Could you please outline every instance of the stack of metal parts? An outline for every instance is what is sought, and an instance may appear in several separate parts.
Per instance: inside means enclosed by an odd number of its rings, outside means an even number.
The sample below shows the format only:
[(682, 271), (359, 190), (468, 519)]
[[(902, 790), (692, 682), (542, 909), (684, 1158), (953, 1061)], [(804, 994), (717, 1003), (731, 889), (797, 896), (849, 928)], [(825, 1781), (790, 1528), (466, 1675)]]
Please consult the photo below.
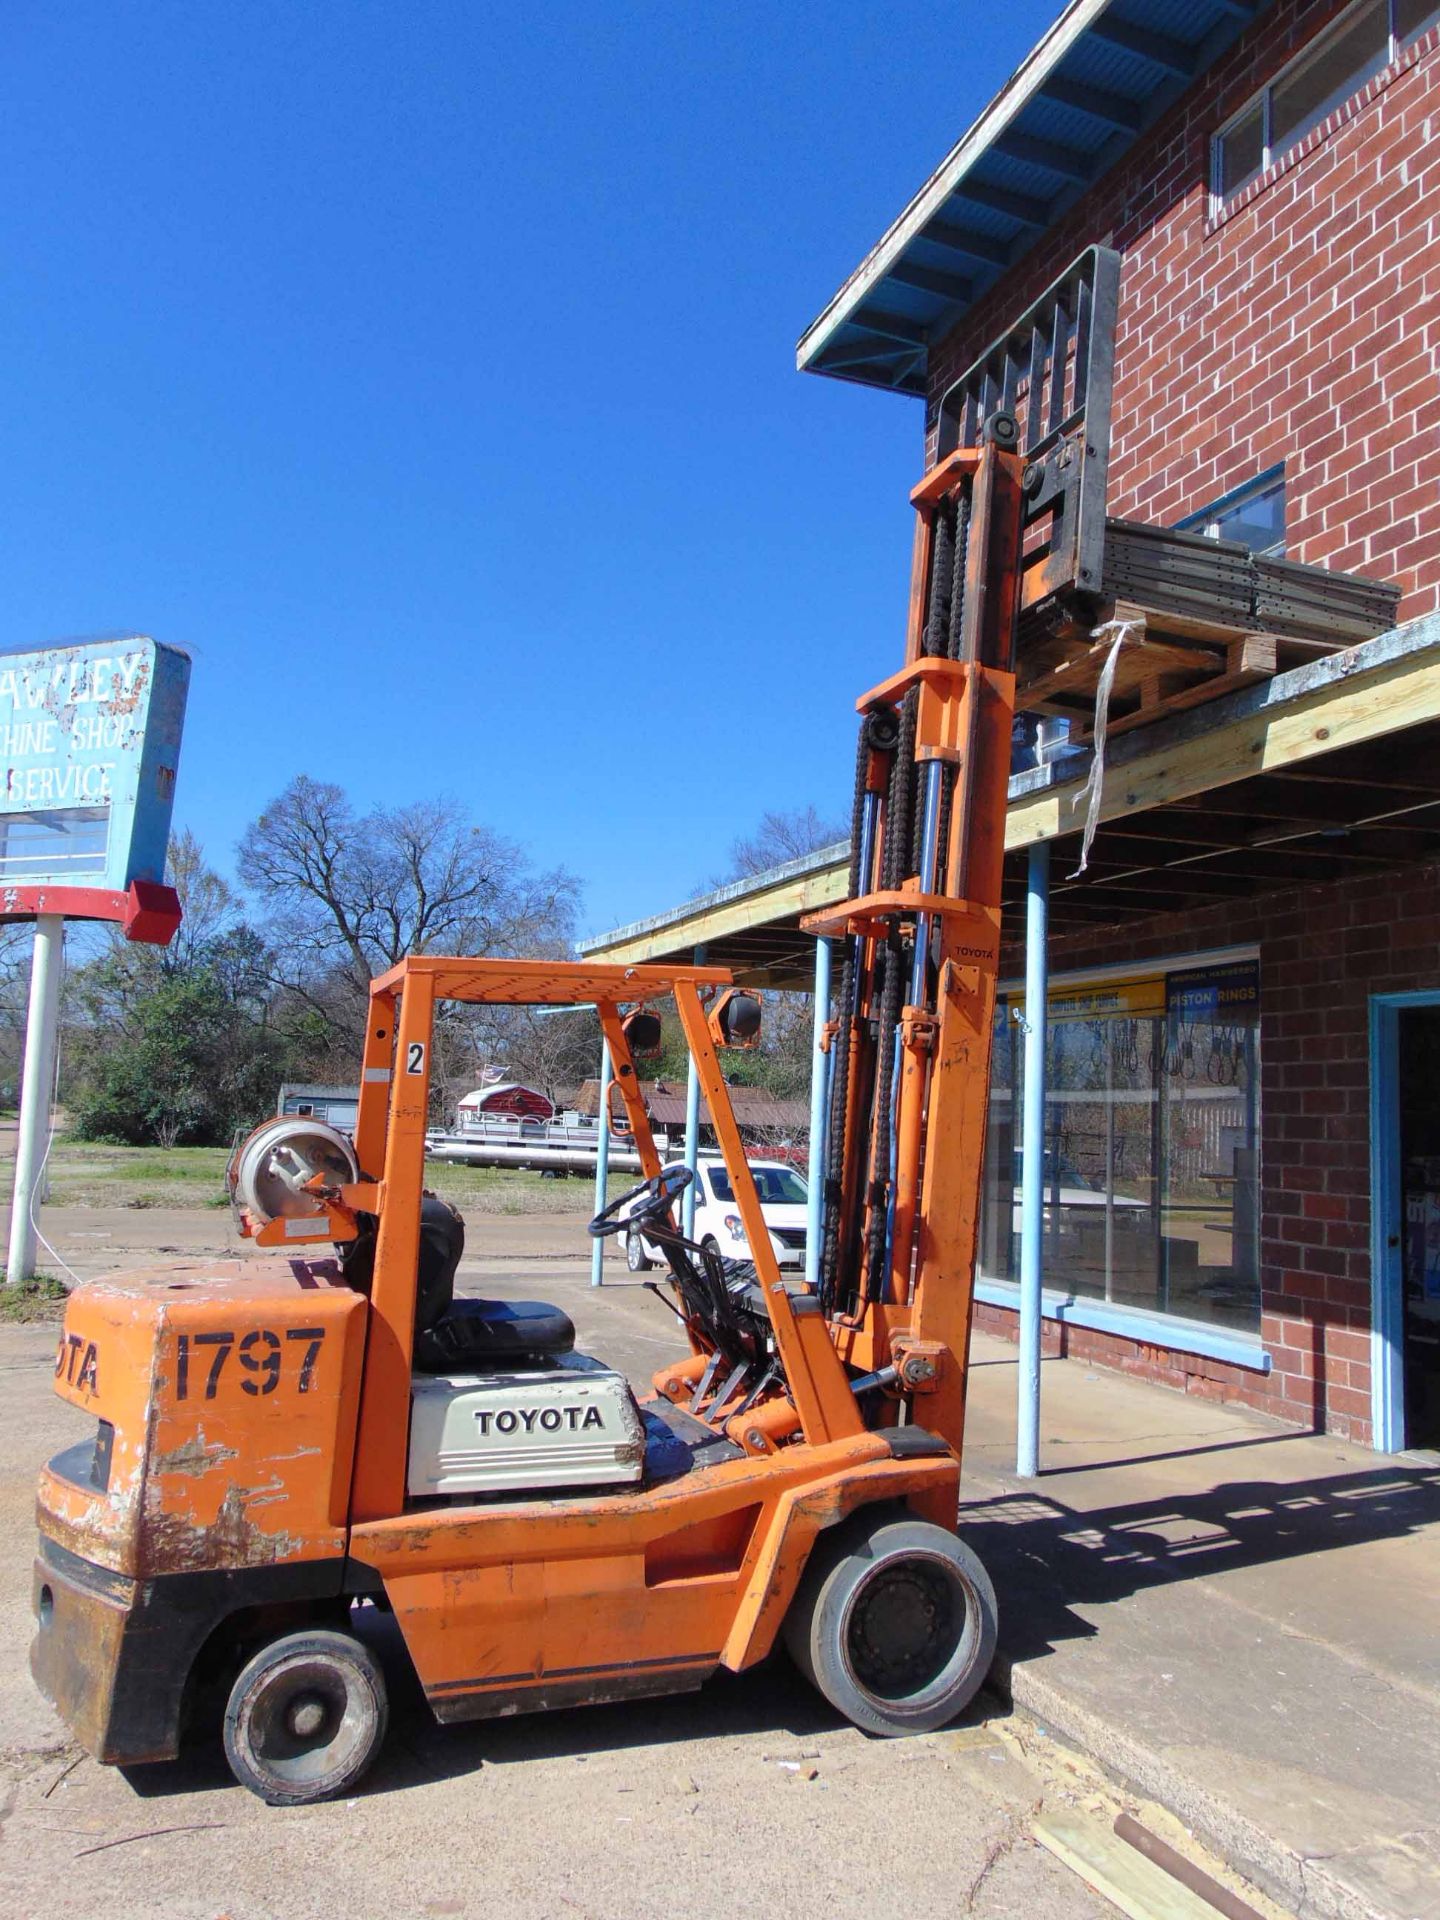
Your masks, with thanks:
[(1243, 544), (1113, 518), (1106, 523), (1102, 592), (1105, 596), (1136, 602), (1152, 612), (1159, 627), (1167, 612), (1223, 628), (1233, 625), (1326, 643), (1336, 647), (1372, 637), (1394, 625), (1401, 595), (1397, 586), (1308, 564), (1255, 555)]

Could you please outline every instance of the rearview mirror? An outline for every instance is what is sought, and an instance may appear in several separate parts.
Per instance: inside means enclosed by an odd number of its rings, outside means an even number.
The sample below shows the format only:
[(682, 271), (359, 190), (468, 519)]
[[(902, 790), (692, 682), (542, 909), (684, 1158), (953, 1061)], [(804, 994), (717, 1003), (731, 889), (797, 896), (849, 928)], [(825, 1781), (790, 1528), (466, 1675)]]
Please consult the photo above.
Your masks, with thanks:
[(737, 1049), (753, 1049), (759, 1046), (762, 1016), (761, 1001), (759, 995), (731, 986), (722, 992), (708, 1014), (708, 1025), (714, 1043), (719, 1047)]

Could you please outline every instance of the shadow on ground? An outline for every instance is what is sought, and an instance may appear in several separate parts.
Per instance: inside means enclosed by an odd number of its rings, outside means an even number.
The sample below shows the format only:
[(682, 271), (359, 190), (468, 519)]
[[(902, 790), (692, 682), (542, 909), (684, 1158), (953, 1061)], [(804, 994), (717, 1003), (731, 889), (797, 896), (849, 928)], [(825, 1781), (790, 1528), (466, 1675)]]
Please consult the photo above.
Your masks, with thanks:
[[(435, 1721), (419, 1687), (394, 1620), (365, 1607), (356, 1615), (357, 1625), (384, 1662), (390, 1692), (391, 1722), (385, 1750), (359, 1791), (366, 1794), (391, 1792), (481, 1771), (485, 1767), (555, 1759), (584, 1760), (594, 1755), (696, 1740), (774, 1736), (765, 1751), (791, 1758), (809, 1741), (847, 1725), (779, 1653), (742, 1674), (720, 1673), (698, 1691), (609, 1705), (575, 1708), (444, 1726)], [(140, 1797), (153, 1798), (212, 1791), (234, 1785), (217, 1738), (194, 1741), (176, 1761), (125, 1770), (127, 1780)], [(998, 1701), (982, 1694), (959, 1724), (978, 1724), (1005, 1711)]]
[[(1400, 1538), (1440, 1523), (1440, 1468), (1397, 1464), (1303, 1480), (1231, 1480), (1212, 1488), (1108, 1506), (1073, 1507), (1043, 1490), (1009, 1492), (961, 1506), (960, 1530), (980, 1555), (1007, 1602), (1002, 1610), (1002, 1646), (1011, 1659), (1022, 1661), (1052, 1650), (1057, 1642), (1095, 1634), (1097, 1628), (1074, 1609), (1118, 1602), (1145, 1589), (1328, 1553), (1335, 1549)], [(1127, 1461), (1064, 1470), (1096, 1476)], [(1238, 1445), (1277, 1443), (1268, 1435), (1262, 1442), (1227, 1443), (1214, 1451)], [(1194, 1458), (1206, 1449), (1188, 1449), (1183, 1457)]]

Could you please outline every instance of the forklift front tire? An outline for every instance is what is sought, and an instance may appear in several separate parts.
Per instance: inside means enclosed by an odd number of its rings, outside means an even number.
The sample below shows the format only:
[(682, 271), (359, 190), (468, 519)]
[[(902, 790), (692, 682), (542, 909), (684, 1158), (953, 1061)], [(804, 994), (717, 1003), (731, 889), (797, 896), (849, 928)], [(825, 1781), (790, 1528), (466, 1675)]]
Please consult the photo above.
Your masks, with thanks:
[(336, 1797), (352, 1789), (370, 1766), (384, 1739), (389, 1716), (384, 1675), (370, 1651), (347, 1633), (311, 1629), (282, 1635), (255, 1653), (234, 1682), (224, 1717), (223, 1738), (226, 1757), (235, 1779), (270, 1805), (298, 1805)]
[(818, 1542), (784, 1625), (786, 1644), (798, 1668), (839, 1712), (868, 1733), (889, 1736), (932, 1731), (952, 1721), (969, 1703), (989, 1673), (996, 1646), (997, 1612), (992, 1582), (975, 1553), (948, 1530), (919, 1520), (886, 1518), (866, 1530), (846, 1528), (831, 1542)]

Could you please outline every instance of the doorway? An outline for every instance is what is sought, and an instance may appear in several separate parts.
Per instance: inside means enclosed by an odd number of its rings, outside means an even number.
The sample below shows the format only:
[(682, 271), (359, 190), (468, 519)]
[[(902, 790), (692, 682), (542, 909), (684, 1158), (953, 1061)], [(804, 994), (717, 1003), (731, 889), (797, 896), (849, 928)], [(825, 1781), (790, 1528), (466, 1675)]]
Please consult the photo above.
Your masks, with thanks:
[(1374, 1171), (1374, 1418), (1376, 1445), (1383, 1450), (1410, 1449), (1440, 1450), (1440, 994), (1377, 997), (1373, 1004), (1372, 1071)]
[(1440, 1448), (1440, 1006), (1400, 1009), (1398, 1062), (1402, 1310), (1405, 1440), (1408, 1448)]

